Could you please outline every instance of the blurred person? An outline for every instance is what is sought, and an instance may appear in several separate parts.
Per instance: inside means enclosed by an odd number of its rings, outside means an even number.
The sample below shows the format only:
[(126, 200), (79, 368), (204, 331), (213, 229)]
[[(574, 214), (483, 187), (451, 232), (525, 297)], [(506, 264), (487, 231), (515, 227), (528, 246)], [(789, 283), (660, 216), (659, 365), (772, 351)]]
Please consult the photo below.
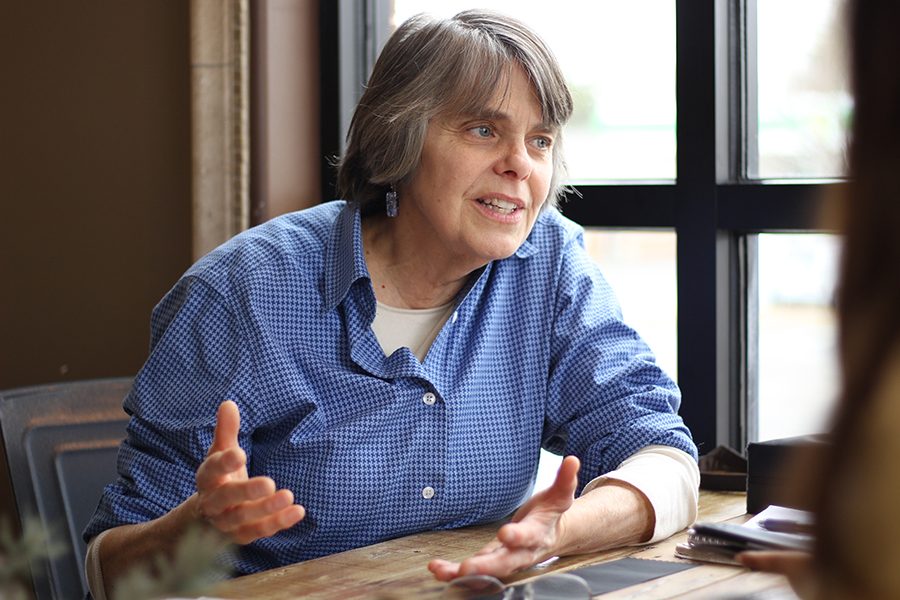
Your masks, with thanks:
[[(681, 394), (635, 331), (625, 324), (608, 284), (583, 247), (583, 230), (556, 210), (563, 170), (561, 134), (572, 111), (572, 98), (552, 53), (530, 29), (509, 17), (470, 10), (445, 21), (417, 15), (406, 22), (387, 41), (355, 112), (338, 173), (339, 200), (289, 214), (238, 235), (194, 265), (153, 311), (150, 355), (124, 404), (132, 419), (119, 454), (119, 481), (107, 487), (84, 536), (90, 543), (86, 568), (96, 598), (110, 592), (118, 576), (155, 553), (170, 551), (190, 525), (204, 522), (240, 546), (234, 567), (238, 573), (255, 572), (426, 530), (457, 528), (516, 515), (482, 551), (460, 563), (436, 560), (428, 566), (440, 581), (478, 572), (502, 577), (551, 557), (662, 539), (694, 521), (699, 480), (695, 444), (677, 412)], [(550, 489), (531, 495), (541, 447), (566, 456)]]
[(892, 462), (900, 455), (900, 214), (900, 40), (900, 4), (893, 0), (850, 0), (848, 7), (854, 111), (850, 139), (848, 186), (842, 198), (840, 218), (844, 241), (837, 294), (842, 389), (831, 432), (833, 444), (817, 470), (816, 495), (817, 540), (813, 556), (796, 553), (744, 553), (741, 560), (750, 567), (786, 573), (801, 596), (813, 598), (900, 598), (900, 521), (896, 518), (900, 499), (900, 472)]

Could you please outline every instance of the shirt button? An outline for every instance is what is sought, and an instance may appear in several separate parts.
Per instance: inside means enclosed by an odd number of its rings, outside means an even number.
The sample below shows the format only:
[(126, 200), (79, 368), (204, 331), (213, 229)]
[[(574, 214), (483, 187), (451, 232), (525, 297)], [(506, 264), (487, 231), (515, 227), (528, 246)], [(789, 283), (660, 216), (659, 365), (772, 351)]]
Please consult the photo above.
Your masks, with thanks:
[(435, 491), (432, 487), (428, 486), (427, 486), (422, 489), (422, 497), (425, 499), (430, 499), (435, 495)]
[(432, 393), (430, 392), (426, 392), (428, 393), (425, 393), (422, 399), (423, 403), (429, 406), (433, 405), (434, 404), (436, 400), (436, 396)]
[(458, 311), (454, 311), (452, 314), (451, 319), (451, 323), (456, 323), (458, 319)]

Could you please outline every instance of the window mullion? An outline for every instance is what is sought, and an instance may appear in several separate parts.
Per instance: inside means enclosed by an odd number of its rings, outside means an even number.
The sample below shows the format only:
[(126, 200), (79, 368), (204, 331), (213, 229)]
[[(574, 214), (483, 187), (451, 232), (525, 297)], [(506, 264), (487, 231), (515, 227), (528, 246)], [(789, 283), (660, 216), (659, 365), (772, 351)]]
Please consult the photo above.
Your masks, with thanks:
[(583, 225), (610, 228), (641, 229), (650, 228), (675, 228), (675, 219), (676, 187), (670, 184), (656, 185), (576, 185), (581, 198), (569, 196), (561, 205), (562, 212), (569, 218)]
[(738, 181), (744, 181), (748, 179), (757, 179), (759, 175), (759, 148), (758, 75), (757, 47), (758, 41), (757, 18), (757, 0), (740, 0), (742, 7), (742, 16), (740, 46), (743, 56), (741, 72), (741, 78), (743, 89), (741, 96), (743, 113), (741, 120), (743, 127), (742, 145), (743, 149), (743, 168)]
[(678, 239), (678, 345), (679, 383), (685, 397), (680, 412), (693, 433), (701, 452), (707, 452), (719, 444), (740, 445), (738, 375), (740, 371), (740, 353), (735, 353), (737, 308), (738, 277), (734, 233), (719, 231), (717, 220), (717, 186), (722, 160), (735, 160), (732, 152), (721, 155), (722, 118), (730, 116), (721, 106), (729, 97), (729, 79), (716, 74), (722, 67), (722, 46), (717, 44), (717, 35), (727, 34), (727, 20), (723, 20), (723, 4), (676, 0), (678, 140), (678, 173), (675, 223)]

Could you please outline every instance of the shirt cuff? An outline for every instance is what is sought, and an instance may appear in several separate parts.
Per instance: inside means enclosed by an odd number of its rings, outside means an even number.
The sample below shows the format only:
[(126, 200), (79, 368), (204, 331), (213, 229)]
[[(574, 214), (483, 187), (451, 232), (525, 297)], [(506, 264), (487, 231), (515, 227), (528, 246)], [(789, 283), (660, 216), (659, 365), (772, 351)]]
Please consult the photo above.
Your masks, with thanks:
[(627, 483), (645, 495), (653, 508), (655, 519), (653, 536), (644, 543), (653, 543), (666, 538), (693, 523), (697, 516), (700, 474), (697, 462), (684, 451), (668, 446), (654, 445), (643, 448), (622, 462), (618, 468), (594, 479), (585, 486), (582, 495), (611, 479)]

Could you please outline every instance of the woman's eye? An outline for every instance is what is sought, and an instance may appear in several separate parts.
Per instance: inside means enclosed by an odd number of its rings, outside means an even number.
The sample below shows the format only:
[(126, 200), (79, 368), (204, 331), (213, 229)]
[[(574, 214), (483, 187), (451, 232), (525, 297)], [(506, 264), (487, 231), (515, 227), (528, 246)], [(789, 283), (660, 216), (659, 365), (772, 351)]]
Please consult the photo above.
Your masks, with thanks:
[(552, 144), (552, 139), (545, 137), (538, 137), (534, 139), (534, 143), (537, 148), (543, 150), (549, 149)]
[(483, 125), (474, 127), (470, 130), (478, 137), (487, 138), (492, 136), (493, 132), (491, 127)]

